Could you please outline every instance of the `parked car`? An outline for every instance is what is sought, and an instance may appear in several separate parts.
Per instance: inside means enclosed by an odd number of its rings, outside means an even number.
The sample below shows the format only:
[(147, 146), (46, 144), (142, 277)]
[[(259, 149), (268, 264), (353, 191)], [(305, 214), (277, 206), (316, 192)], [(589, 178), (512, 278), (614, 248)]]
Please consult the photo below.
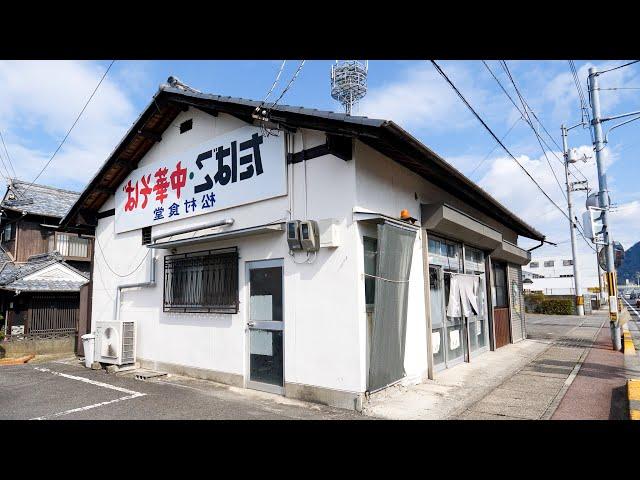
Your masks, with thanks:
[(640, 309), (640, 298), (636, 299), (636, 307), (639, 307)]

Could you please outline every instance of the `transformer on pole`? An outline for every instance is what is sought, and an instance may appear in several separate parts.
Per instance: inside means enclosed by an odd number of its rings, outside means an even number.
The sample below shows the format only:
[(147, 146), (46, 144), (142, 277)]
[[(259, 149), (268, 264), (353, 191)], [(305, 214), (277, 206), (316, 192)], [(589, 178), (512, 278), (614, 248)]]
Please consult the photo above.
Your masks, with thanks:
[(345, 109), (346, 115), (351, 115), (354, 107), (367, 93), (368, 60), (336, 60), (336, 62), (331, 68), (331, 97), (341, 103)]

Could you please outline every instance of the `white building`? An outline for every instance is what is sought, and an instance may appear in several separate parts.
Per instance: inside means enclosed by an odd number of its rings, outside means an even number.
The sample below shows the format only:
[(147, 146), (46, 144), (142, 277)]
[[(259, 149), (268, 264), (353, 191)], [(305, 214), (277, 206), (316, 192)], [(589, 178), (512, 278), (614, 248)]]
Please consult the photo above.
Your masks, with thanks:
[[(541, 256), (533, 258), (529, 264), (522, 267), (523, 277), (525, 280), (523, 286), (525, 291), (532, 292), (540, 292), (546, 295), (575, 295), (575, 290), (573, 266), (573, 262), (570, 256)], [(581, 294), (593, 293), (599, 287), (599, 283), (597, 275), (585, 275), (586, 269), (583, 268), (581, 278)]]
[[(393, 122), (282, 105), (267, 114), (269, 121), (253, 118), (259, 102), (196, 93), (163, 85), (61, 223), (71, 229), (95, 225), (96, 244), (92, 285), (92, 332), (100, 322), (116, 318), (136, 321), (136, 356), (143, 366), (358, 410), (365, 394), (398, 382), (420, 382), (444, 368), (525, 337), (520, 265), (530, 262), (530, 253), (516, 246), (520, 235), (542, 241), (544, 237)], [(476, 309), (464, 318), (446, 316), (452, 280), (463, 282), (462, 273), (471, 278), (477, 295)], [(320, 250), (291, 250), (287, 235), (288, 221), (308, 219), (318, 221)], [(415, 219), (399, 219), (402, 209)]]

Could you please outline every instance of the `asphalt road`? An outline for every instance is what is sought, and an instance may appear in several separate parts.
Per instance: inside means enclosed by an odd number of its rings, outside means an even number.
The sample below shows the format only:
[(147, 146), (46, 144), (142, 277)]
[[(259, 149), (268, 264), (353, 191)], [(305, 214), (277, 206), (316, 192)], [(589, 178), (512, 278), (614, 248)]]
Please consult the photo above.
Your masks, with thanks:
[(117, 419), (121, 420), (150, 419), (277, 420), (305, 419), (312, 420), (340, 419), (365, 419), (359, 413), (289, 399), (276, 395), (224, 386), (211, 382), (175, 376), (154, 380), (136, 380), (131, 376), (108, 374), (104, 371), (88, 370), (72, 360), (67, 362), (53, 362), (12, 366), (0, 366), (0, 419), (55, 419), (76, 420), (80, 419), (99, 420)]

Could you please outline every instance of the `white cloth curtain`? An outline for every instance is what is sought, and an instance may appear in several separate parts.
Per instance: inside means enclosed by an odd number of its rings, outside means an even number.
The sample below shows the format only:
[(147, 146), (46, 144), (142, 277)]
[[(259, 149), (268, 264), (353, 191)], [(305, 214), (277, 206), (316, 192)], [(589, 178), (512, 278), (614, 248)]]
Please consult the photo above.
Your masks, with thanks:
[(480, 312), (478, 298), (480, 286), (480, 280), (478, 276), (474, 275), (456, 274), (452, 274), (451, 278), (448, 307), (447, 308), (447, 316), (452, 317), (468, 317), (472, 315), (476, 315)]

